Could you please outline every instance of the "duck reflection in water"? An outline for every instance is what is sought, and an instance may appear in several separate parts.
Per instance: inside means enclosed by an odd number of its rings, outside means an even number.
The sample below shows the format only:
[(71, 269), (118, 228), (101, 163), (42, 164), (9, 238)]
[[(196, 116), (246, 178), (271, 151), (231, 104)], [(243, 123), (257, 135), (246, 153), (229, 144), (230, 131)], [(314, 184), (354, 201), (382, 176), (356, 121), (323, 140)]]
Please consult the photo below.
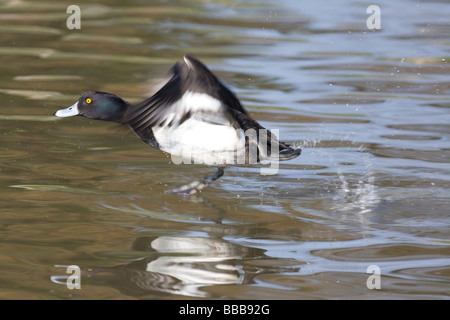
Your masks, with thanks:
[[(208, 286), (219, 285), (241, 284), (244, 278), (242, 269), (234, 264), (236, 260), (241, 260), (248, 250), (247, 249), (220, 239), (216, 239), (197, 237), (182, 237), (163, 236), (155, 238), (142, 237), (135, 240), (131, 249), (138, 251), (144, 251), (151, 254), (151, 256), (125, 265), (109, 268), (81, 267), (81, 288), (85, 285), (96, 285), (113, 287), (130, 296), (140, 296), (163, 293), (195, 297), (207, 297), (208, 293), (200, 289)], [(65, 285), (67, 283), (61, 280), (61, 276), (55, 276), (51, 279), (56, 283)]]

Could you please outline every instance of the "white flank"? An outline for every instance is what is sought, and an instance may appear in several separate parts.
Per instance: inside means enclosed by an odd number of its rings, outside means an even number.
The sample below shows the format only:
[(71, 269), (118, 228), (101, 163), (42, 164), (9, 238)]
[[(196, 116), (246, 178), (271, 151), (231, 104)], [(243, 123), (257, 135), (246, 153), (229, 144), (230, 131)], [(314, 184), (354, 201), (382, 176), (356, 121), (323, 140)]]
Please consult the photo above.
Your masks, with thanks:
[(160, 145), (161, 149), (172, 155), (172, 160), (176, 157), (181, 157), (180, 162), (212, 165), (227, 164), (233, 163), (236, 151), (240, 151), (244, 152), (245, 138), (242, 130), (236, 130), (230, 126), (213, 124), (192, 118), (184, 122), (178, 127), (157, 127), (153, 128), (154, 135)]
[[(187, 91), (183, 96), (176, 104), (172, 106), (173, 113), (168, 114), (165, 123), (168, 125), (173, 118), (174, 120), (171, 126), (154, 127), (153, 130), (154, 135), (159, 144), (161, 149), (171, 154), (173, 159), (177, 157), (185, 159), (182, 162), (202, 164), (221, 164), (230, 163), (235, 156), (237, 150), (243, 149), (245, 138), (241, 132), (232, 127), (230, 120), (224, 112), (222, 103), (218, 100), (204, 93), (199, 93)], [(191, 116), (180, 125), (179, 122), (182, 116), (189, 112)]]

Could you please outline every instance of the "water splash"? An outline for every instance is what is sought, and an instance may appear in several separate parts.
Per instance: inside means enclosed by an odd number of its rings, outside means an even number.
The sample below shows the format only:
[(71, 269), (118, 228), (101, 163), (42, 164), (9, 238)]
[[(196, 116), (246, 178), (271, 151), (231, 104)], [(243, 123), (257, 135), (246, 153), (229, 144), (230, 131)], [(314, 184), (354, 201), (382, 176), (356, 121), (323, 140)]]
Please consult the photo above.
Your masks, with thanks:
[[(372, 169), (373, 165), (373, 158), (371, 154), (367, 152), (365, 143), (357, 141), (354, 137), (355, 133), (348, 133), (339, 137), (335, 134), (328, 132), (319, 132), (319, 137), (316, 132), (314, 137), (304, 141), (296, 141), (293, 145), (305, 149), (303, 155), (311, 153), (308, 149), (315, 153), (314, 158), (326, 169), (321, 169), (314, 173), (317, 176), (327, 176), (326, 181), (322, 186), (327, 196), (331, 195), (332, 204), (330, 208), (332, 211), (345, 214), (349, 213), (362, 215), (372, 211), (377, 206), (380, 201), (376, 184), (376, 178), (375, 173)], [(342, 159), (342, 154), (346, 154), (346, 159)]]
[[(373, 171), (369, 168), (373, 165), (370, 161), (369, 154), (365, 153), (362, 153), (363, 157), (363, 162), (365, 170), (357, 181), (343, 173), (343, 167), (338, 165), (336, 171), (338, 178), (338, 191), (333, 199), (335, 205), (333, 209), (340, 212), (355, 212), (361, 214), (369, 213), (380, 201), (377, 191), (376, 180)], [(333, 163), (337, 165), (332, 156), (330, 157)]]

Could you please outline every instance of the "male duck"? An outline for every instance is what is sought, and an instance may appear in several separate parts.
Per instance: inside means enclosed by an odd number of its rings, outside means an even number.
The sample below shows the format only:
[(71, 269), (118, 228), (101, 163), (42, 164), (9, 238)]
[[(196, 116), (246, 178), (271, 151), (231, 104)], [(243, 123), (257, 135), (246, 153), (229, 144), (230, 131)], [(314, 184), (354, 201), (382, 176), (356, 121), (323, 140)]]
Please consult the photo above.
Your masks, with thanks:
[(213, 175), (187, 185), (169, 190), (170, 193), (193, 194), (207, 186), (211, 182), (222, 176), (226, 165), (255, 163), (265, 160), (289, 160), (300, 155), (301, 149), (292, 147), (277, 140), (275, 136), (250, 117), (234, 94), (217, 79), (206, 66), (192, 57), (184, 55), (185, 64), (177, 62), (171, 69), (171, 77), (167, 83), (152, 96), (135, 105), (130, 104), (114, 94), (95, 91), (84, 92), (75, 104), (68, 108), (56, 111), (54, 115), (58, 117), (66, 117), (79, 115), (91, 119), (110, 121), (127, 125), (146, 143), (171, 155), (174, 162), (179, 161), (179, 157), (197, 164), (215, 165), (219, 170)]

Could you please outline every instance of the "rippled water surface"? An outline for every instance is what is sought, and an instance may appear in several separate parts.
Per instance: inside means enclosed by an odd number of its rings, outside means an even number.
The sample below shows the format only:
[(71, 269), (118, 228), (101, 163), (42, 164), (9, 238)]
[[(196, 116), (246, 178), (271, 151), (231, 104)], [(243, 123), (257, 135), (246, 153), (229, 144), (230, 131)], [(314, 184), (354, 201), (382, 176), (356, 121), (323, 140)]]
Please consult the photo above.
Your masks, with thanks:
[[(249, 1), (126, 1), (84, 1), (75, 3), (81, 7), (81, 30), (68, 30), (66, 24), (68, 4), (61, 2), (0, 0), (0, 299), (178, 299), (182, 298), (245, 299), (448, 299), (450, 290), (449, 186), (450, 176), (450, 84), (449, 80), (450, 36), (449, 4), (443, 1), (379, 1), (381, 30), (367, 29), (367, 1), (310, 2), (265, 0)], [(303, 148), (302, 156), (281, 164), (277, 175), (261, 175), (259, 166), (227, 168), (224, 177), (195, 197), (182, 197), (165, 193), (170, 187), (187, 183), (214, 172), (212, 167), (173, 164), (167, 155), (144, 144), (127, 129), (117, 125), (80, 118), (55, 119), (53, 112), (74, 103), (82, 92), (93, 90), (113, 92), (134, 103), (148, 97), (173, 63), (180, 60), (188, 52), (205, 62), (238, 96), (254, 118), (270, 129), (278, 129), (282, 139)], [(68, 289), (66, 267), (73, 264), (81, 269), (81, 289)], [(369, 289), (379, 279), (382, 287)]]

